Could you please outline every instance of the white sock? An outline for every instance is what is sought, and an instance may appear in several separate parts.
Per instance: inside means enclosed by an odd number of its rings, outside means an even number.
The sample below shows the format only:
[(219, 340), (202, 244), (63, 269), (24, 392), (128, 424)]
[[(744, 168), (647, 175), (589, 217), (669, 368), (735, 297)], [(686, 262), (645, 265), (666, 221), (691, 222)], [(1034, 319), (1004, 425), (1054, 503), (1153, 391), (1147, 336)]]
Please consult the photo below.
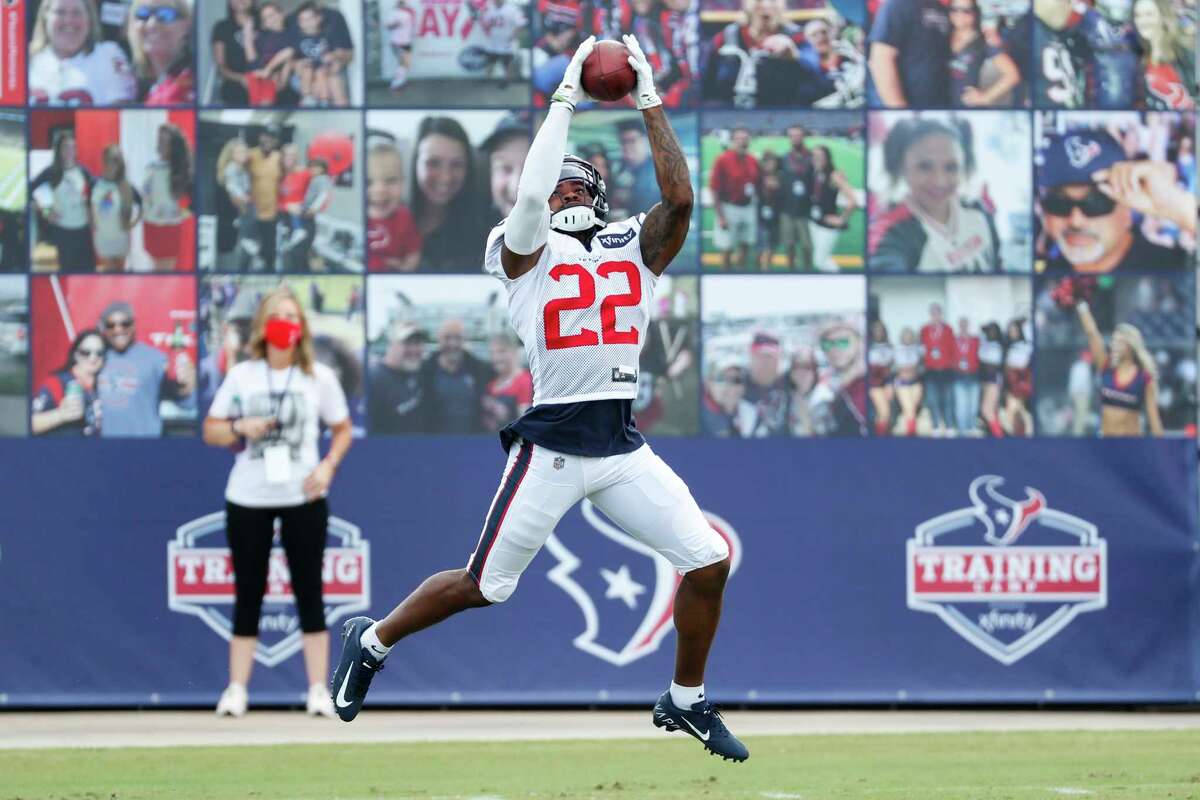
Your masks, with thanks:
[(383, 645), (377, 634), (377, 627), (378, 623), (375, 623), (362, 634), (360, 638), (360, 645), (366, 648), (377, 658), (381, 660), (390, 652), (391, 647)]
[(703, 683), (702, 685), (695, 687), (680, 686), (672, 681), (670, 688), (671, 699), (675, 706), (685, 710), (690, 710), (693, 705), (705, 699)]

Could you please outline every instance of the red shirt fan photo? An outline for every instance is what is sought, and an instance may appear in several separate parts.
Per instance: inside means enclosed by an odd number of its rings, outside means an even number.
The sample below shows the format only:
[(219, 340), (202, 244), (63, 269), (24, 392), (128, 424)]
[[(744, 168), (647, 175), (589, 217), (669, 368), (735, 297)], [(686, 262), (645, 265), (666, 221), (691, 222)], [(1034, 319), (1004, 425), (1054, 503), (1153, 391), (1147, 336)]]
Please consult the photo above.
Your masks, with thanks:
[(631, 54), (623, 43), (610, 40), (598, 41), (582, 66), (581, 77), (582, 87), (586, 93), (597, 100), (607, 102), (619, 100), (629, 94), (636, 85), (636, 73), (627, 61)]

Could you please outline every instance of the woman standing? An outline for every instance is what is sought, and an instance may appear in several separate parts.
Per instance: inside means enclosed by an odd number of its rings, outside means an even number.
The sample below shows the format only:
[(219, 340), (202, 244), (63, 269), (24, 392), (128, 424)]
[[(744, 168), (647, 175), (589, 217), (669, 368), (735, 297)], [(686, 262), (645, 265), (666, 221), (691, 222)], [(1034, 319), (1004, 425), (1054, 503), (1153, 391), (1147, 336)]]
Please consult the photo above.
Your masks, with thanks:
[(995, 272), (1001, 268), (998, 234), (990, 214), (979, 201), (962, 197), (963, 185), (974, 172), (976, 165), (971, 127), (965, 119), (949, 122), (923, 117), (896, 121), (883, 143), (883, 166), (893, 185), (903, 182), (906, 192), (901, 201), (871, 221), (868, 248), (871, 270), (890, 272)]
[[(989, 46), (983, 33), (977, 0), (951, 0), (947, 9), (951, 29), (950, 38), (951, 56), (949, 67), (952, 99), (956, 107), (976, 108), (983, 107), (1011, 107), (1014, 95), (1012, 91), (1020, 82), (1021, 76), (1017, 65), (1007, 53)], [(985, 86), (983, 72), (986, 64), (993, 79)]]
[(892, 372), (895, 356), (885, 324), (879, 319), (874, 319), (870, 327), (870, 339), (867, 356), (868, 360), (868, 384), (869, 394), (874, 412), (874, 431), (877, 436), (888, 436), (891, 432), (892, 405), (895, 398), (894, 376)]
[(996, 438), (1003, 438), (1004, 432), (999, 420), (999, 403), (1004, 381), (1003, 365), (1004, 361), (1003, 335), (997, 322), (990, 322), (981, 327), (982, 338), (979, 345), (978, 356), (981, 393), (980, 406), (980, 414), (990, 435)]
[(1009, 432), (1016, 436), (1031, 436), (1033, 432), (1032, 416), (1026, 406), (1033, 392), (1031, 363), (1033, 351), (1031, 343), (1026, 340), (1024, 333), (1024, 320), (1014, 319), (1008, 324), (1004, 362), (1005, 410)]
[(907, 327), (902, 330), (900, 337), (900, 345), (896, 348), (894, 356), (895, 372), (895, 393), (900, 406), (901, 420), (904, 425), (905, 435), (910, 436), (916, 435), (917, 422), (923, 398), (924, 388), (921, 378), (921, 370), (923, 349), (912, 329)]
[(1146, 347), (1139, 329), (1128, 323), (1117, 324), (1111, 339), (1111, 347), (1107, 348), (1087, 302), (1081, 300), (1075, 306), (1086, 335), (1094, 366), (1101, 373), (1101, 419), (1100, 432), (1102, 436), (1144, 436), (1143, 413), (1151, 434), (1156, 436), (1164, 435), (1158, 406), (1157, 365)]
[(159, 127), (156, 143), (158, 157), (149, 163), (143, 186), (145, 213), (143, 232), (144, 247), (153, 261), (155, 271), (174, 271), (181, 250), (182, 228), (188, 213), (180, 204), (190, 193), (192, 180), (190, 147), (182, 131), (175, 125), (165, 124)]
[(758, 215), (759, 249), (759, 268), (765, 272), (771, 271), (773, 259), (780, 243), (780, 212), (784, 199), (782, 191), (781, 164), (780, 157), (768, 149), (761, 155), (760, 162)]
[[(329, 642), (324, 615), (321, 572), (329, 512), (325, 497), (337, 468), (351, 445), (352, 429), (346, 398), (333, 371), (314, 360), (312, 335), (298, 300), (288, 288), (279, 288), (263, 297), (254, 317), (249, 348), (253, 358), (231, 368), (216, 394), (202, 432), (207, 445), (236, 448), (237, 455), (226, 489), (226, 524), (235, 575), (236, 596), (230, 654), (230, 678), (217, 706), (218, 715), (240, 716), (246, 712), (248, 683), (253, 663), (275, 522), (279, 519), (303, 635), (304, 659), (309, 686), (307, 712), (314, 715), (335, 716), (326, 684)], [(332, 430), (332, 442), (325, 458), (318, 460), (319, 422)]]
[(170, 106), (194, 103), (194, 83), (191, 44), (191, 14), (189, 0), (134, 0), (129, 11), (127, 33), (139, 89), (138, 96), (144, 106)]
[(850, 216), (857, 207), (854, 189), (842, 173), (835, 168), (830, 149), (822, 144), (812, 149), (813, 178), (810, 237), (813, 249), (813, 266), (817, 271), (837, 273), (840, 268), (832, 256), (840, 234), (847, 226)]
[(249, 148), (239, 136), (226, 141), (219, 154), (216, 167), (216, 179), (229, 203), (219, 205), (218, 236), (218, 259), (223, 254), (232, 252), (233, 267), (237, 272), (244, 272), (252, 267), (259, 250), (250, 176), (246, 166), (249, 158)]
[(101, 419), (96, 379), (104, 364), (107, 346), (99, 330), (89, 329), (79, 333), (72, 344), (66, 364), (59, 370), (51, 374), (32, 401), (31, 428), (34, 435), (67, 435), (100, 436)]
[(476, 208), (472, 191), (475, 185), (474, 159), (469, 139), (461, 124), (452, 117), (424, 117), (419, 126), (409, 175), (414, 176), (410, 207), (423, 239), (423, 248), (419, 270), (423, 272), (442, 272), (463, 271), (476, 263), (490, 223)]
[(143, 209), (141, 194), (126, 180), (126, 164), (118, 144), (109, 144), (102, 153), (104, 171), (93, 187), (90, 200), (91, 222), (95, 249), (98, 259), (98, 272), (119, 272), (125, 270), (131, 239), (130, 231), (142, 219)]
[(56, 132), (52, 141), (53, 158), (51, 165), (42, 171), (30, 184), (30, 195), (47, 227), (43, 238), (57, 249), (57, 267), (60, 272), (90, 272), (95, 270), (96, 259), (92, 241), (89, 213), (89, 195), (94, 182), (93, 176), (77, 161), (75, 136), (71, 130), (64, 129)]
[(1140, 91), (1143, 107), (1155, 110), (1191, 110), (1195, 108), (1193, 96), (1196, 74), (1194, 37), (1196, 32), (1180, 23), (1179, 13), (1168, 0), (1136, 0), (1133, 6), (1133, 20), (1142, 57), (1140, 65), (1142, 76)]

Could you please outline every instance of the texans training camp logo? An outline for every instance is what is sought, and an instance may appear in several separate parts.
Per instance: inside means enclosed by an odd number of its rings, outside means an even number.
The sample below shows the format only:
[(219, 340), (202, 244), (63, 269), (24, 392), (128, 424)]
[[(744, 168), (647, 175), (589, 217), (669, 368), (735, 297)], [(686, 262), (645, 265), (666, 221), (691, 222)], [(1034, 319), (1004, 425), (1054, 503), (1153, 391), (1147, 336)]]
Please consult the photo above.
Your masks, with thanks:
[[(584, 615), (585, 630), (573, 639), (576, 648), (616, 666), (624, 666), (656, 651), (663, 638), (673, 629), (673, 608), (675, 593), (682, 578), (666, 559), (610, 522), (589, 501), (584, 500), (580, 507), (583, 517), (602, 537), (581, 537), (580, 544), (589, 548), (586, 561), (567, 548), (554, 533), (547, 539), (546, 550), (560, 562), (548, 572), (547, 577), (569, 595)], [(709, 512), (704, 512), (709, 522), (729, 545), (732, 577), (739, 567), (742, 553), (740, 540), (733, 528), (724, 520)]]
[[(168, 604), (170, 610), (197, 616), (218, 635), (227, 640), (232, 637), (232, 615), (235, 593), (231, 556), (224, 539), (225, 513), (215, 512), (178, 527), (175, 539), (168, 544)], [(331, 516), (328, 523), (330, 545), (325, 548), (322, 574), (326, 624), (331, 627), (338, 620), (370, 606), (369, 575), (369, 546), (358, 527), (340, 518)], [(279, 664), (301, 649), (301, 634), (284, 551), (279, 545), (272, 547), (255, 659), (269, 668)]]
[(910, 609), (935, 613), (955, 631), (1002, 664), (1011, 665), (1049, 640), (1081, 613), (1104, 608), (1107, 601), (1107, 547), (1093, 523), (1049, 507), (1044, 495), (1026, 486), (1024, 500), (1014, 500), (998, 491), (1004, 482), (999, 476), (987, 475), (976, 478), (968, 487), (972, 506), (946, 513), (917, 525), (914, 537), (907, 542), (907, 604)]

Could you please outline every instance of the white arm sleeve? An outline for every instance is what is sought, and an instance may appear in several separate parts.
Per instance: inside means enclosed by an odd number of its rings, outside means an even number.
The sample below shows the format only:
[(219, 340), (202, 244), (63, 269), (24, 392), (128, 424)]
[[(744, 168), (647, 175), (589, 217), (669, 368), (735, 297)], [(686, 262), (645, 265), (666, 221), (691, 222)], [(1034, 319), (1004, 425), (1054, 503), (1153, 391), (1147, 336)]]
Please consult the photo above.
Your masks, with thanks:
[(504, 244), (512, 252), (521, 255), (530, 255), (546, 243), (549, 231), (550, 213), (547, 200), (555, 188), (566, 149), (568, 130), (572, 113), (566, 103), (551, 103), (548, 114), (531, 143), (519, 183), (516, 203), (505, 224)]

